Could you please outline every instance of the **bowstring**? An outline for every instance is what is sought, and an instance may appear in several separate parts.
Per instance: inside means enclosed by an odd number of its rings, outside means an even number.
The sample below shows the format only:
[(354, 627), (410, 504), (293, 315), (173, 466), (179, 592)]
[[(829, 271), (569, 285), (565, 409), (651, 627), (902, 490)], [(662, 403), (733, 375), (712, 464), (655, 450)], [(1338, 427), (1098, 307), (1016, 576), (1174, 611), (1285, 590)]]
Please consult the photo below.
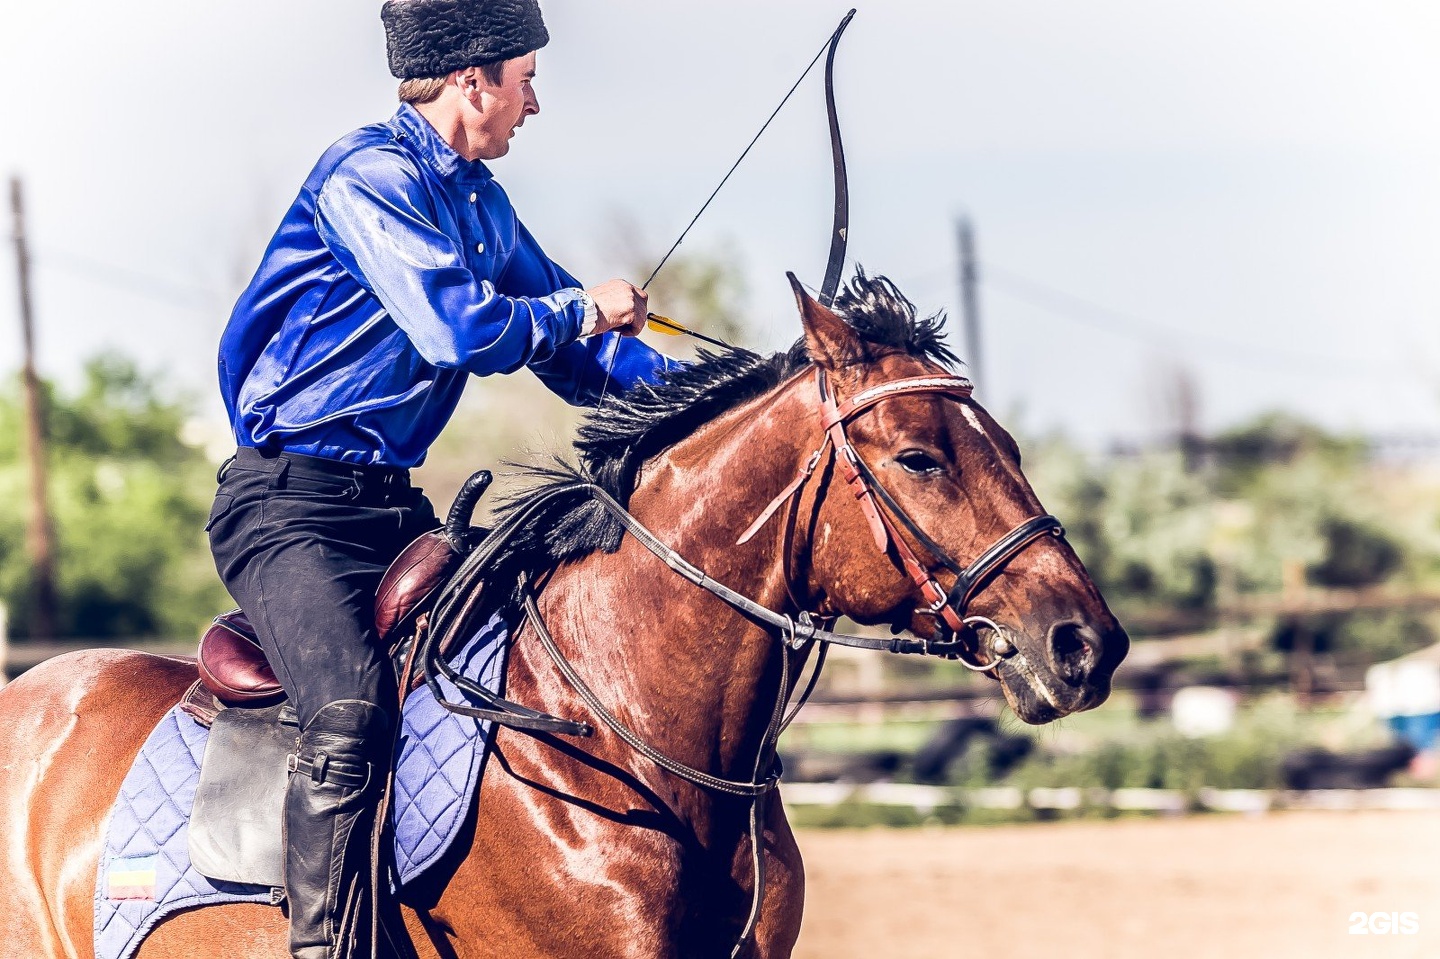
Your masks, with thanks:
[(730, 168), (717, 186), (652, 272), (641, 289), (645, 291), (687, 236), (690, 231), (750, 152), (802, 83), (826, 53), (834, 36), (833, 32), (832, 34), (769, 116), (738, 158)]
[[(603, 406), (606, 396), (614, 365), (617, 360), (621, 337), (618, 333), (614, 335), (614, 342), (609, 363), (606, 366), (606, 374), (597, 404), (597, 409)], [(614, 331), (607, 331), (607, 334), (601, 334), (602, 352), (604, 348), (603, 342), (606, 335)]]
[[(836, 35), (844, 29), (843, 25), (833, 32), (769, 116), (682, 232), (665, 254), (641, 287), (642, 292), (648, 292), (649, 286), (683, 242), (695, 225), (749, 154), (771, 124), (815, 67), (825, 55)], [(611, 354), (597, 404), (601, 405), (606, 399), (614, 365), (618, 357), (619, 341), (618, 337)]]

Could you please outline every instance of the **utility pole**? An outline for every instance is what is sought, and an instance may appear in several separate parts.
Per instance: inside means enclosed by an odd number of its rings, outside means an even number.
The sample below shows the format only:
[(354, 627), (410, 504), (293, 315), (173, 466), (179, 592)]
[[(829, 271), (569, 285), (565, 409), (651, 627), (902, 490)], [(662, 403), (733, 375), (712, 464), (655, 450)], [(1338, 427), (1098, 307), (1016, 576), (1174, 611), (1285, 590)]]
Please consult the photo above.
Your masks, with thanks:
[(960, 261), (960, 286), (965, 342), (966, 359), (970, 372), (970, 378), (978, 390), (984, 381), (978, 284), (979, 276), (972, 223), (968, 217), (961, 217), (958, 223), (958, 234)]
[(34, 358), (34, 327), (30, 277), (30, 261), (26, 236), (21, 179), (14, 175), (10, 184), (24, 351), (22, 375), (26, 424), (26, 450), (30, 463), (31, 497), (27, 544), (31, 564), (33, 597), (30, 621), (31, 640), (44, 641), (56, 636), (56, 595), (54, 579), (54, 557), (53, 530), (49, 508), (43, 399)]

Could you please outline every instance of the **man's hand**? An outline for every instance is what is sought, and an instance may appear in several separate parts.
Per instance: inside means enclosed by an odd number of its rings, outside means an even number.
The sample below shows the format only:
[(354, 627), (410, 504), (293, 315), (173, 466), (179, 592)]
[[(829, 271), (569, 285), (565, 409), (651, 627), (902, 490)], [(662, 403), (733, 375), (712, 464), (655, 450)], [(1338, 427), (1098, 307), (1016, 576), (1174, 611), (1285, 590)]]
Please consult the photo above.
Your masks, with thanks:
[(626, 281), (614, 279), (586, 291), (595, 304), (598, 316), (594, 333), (599, 334), (615, 330), (626, 336), (637, 336), (646, 326), (648, 311), (648, 294)]

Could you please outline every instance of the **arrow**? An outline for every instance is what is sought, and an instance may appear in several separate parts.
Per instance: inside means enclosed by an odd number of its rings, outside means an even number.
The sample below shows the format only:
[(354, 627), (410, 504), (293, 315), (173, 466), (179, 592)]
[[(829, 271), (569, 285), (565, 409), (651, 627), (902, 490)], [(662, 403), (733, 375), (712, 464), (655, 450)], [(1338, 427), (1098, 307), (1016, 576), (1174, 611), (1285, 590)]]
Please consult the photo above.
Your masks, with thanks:
[(668, 317), (653, 313), (647, 313), (647, 328), (655, 332), (671, 336), (687, 335), (716, 346), (728, 350), (735, 350), (733, 346), (722, 341), (690, 329)]

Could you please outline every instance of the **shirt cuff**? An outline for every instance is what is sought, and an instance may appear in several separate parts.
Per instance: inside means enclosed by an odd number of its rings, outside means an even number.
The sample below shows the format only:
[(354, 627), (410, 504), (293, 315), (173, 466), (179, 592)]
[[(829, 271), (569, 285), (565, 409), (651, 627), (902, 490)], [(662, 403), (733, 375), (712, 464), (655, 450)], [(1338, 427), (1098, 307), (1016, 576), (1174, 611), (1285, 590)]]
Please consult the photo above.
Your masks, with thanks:
[(598, 310), (592, 297), (586, 292), (581, 290), (578, 299), (582, 303), (584, 312), (579, 335), (584, 338), (595, 333), (599, 321)]

